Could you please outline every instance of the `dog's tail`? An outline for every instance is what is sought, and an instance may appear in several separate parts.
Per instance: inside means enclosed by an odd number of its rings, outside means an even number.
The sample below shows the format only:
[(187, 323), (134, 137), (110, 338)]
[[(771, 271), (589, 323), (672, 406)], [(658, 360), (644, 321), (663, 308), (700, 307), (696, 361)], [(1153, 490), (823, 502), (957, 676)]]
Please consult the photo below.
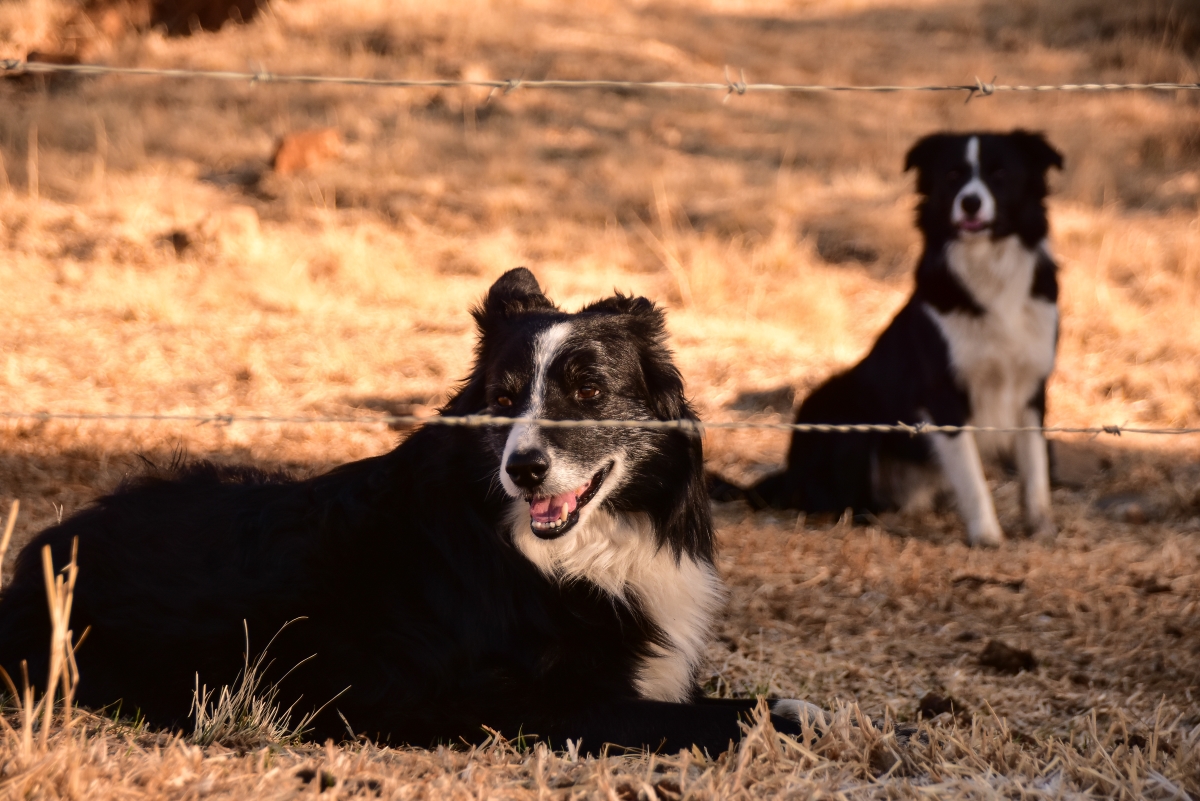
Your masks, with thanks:
[(746, 489), (716, 473), (705, 471), (705, 481), (707, 493), (710, 499), (720, 502), (747, 501)]
[(769, 508), (788, 508), (787, 489), (791, 484), (785, 471), (768, 476), (750, 487), (744, 487), (718, 474), (710, 472), (706, 472), (706, 485), (709, 497), (714, 501), (723, 502), (745, 501), (753, 510), (761, 510)]

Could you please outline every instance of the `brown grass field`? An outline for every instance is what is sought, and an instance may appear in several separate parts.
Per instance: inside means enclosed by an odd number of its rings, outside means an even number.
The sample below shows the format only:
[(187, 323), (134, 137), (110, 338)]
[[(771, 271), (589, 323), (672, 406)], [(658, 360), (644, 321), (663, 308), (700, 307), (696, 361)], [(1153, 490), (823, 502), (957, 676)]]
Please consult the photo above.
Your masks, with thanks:
[[(911, 178), (900, 171), (907, 146), (933, 129), (1041, 129), (1066, 155), (1067, 169), (1052, 178), (1052, 242), (1062, 268), (1062, 338), (1049, 398), (1049, 423), (1200, 427), (1200, 92), (1006, 95), (964, 101), (964, 94), (809, 95), (572, 91), (388, 90), (115, 78), (0, 80), (0, 411), (334, 414), (422, 411), (437, 406), (468, 368), (473, 334), (466, 311), (501, 271), (525, 263), (567, 308), (619, 288), (645, 294), (668, 308), (674, 352), (705, 420), (785, 420), (790, 400), (763, 403), (761, 392), (793, 387), (798, 395), (859, 357), (906, 297), (918, 249)], [(651, 799), (813, 796), (899, 798), (1200, 797), (1200, 436), (1058, 437), (1057, 541), (1041, 543), (1021, 535), (1016, 483), (998, 468), (991, 480), (1010, 539), (999, 551), (968, 550), (954, 513), (886, 517), (870, 528), (720, 506), (721, 568), (732, 589), (704, 677), (711, 692), (799, 696), (839, 709), (837, 723), (820, 741), (797, 742), (758, 726), (736, 752), (580, 759), (506, 744), (433, 751), (246, 741), (200, 746), (191, 737), (85, 715), (42, 747), (8, 730), (0, 747), (0, 798), (276, 798), (293, 797)], [(276, 0), (252, 22), (179, 39), (95, 24), (66, 0), (0, 0), (0, 59), (50, 50), (101, 63), (388, 77), (721, 79), (726, 64), (752, 81), (795, 83), (1039, 83), (1200, 80), (1200, 4), (1193, 0), (962, 0), (715, 0), (589, 3)], [(151, 461), (174, 452), (313, 470), (390, 449), (399, 436), (385, 426), (0, 421), (0, 509), (21, 500), (14, 547)], [(707, 456), (717, 469), (748, 479), (781, 462), (785, 433), (709, 432)], [(292, 130), (336, 128), (342, 156), (283, 176), (268, 168), (277, 138)], [(989, 639), (1032, 652), (1037, 668), (1011, 675), (980, 663)], [(899, 745), (889, 723), (920, 719), (921, 735)]]

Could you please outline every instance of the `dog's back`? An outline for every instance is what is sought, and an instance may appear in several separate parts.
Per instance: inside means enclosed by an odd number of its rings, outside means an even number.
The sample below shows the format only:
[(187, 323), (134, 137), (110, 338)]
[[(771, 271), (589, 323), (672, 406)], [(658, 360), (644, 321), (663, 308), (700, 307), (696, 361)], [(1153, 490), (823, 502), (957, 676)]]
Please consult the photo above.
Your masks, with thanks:
[[(903, 433), (832, 431), (797, 431), (792, 436), (787, 457), (788, 470), (767, 477), (747, 491), (751, 503), (760, 507), (791, 508), (812, 512), (875, 511), (902, 505), (901, 492), (893, 476), (906, 465), (920, 465), (930, 457), (926, 442)], [(932, 324), (911, 302), (902, 310), (861, 363), (819, 385), (801, 404), (795, 417), (795, 423), (836, 425), (877, 424), (889, 425), (914, 418), (913, 410), (925, 406), (929, 388), (945, 377), (940, 369), (946, 358), (945, 344)], [(943, 393), (954, 396), (954, 387), (941, 387)]]
[[(128, 486), (42, 534), (22, 553), (0, 607), (4, 668), (17, 677), (24, 658), (33, 683), (45, 675), (50, 631), (40, 559), (41, 545), (51, 545), (56, 569), (68, 561), (73, 538), (78, 537), (80, 570), (71, 623), (76, 635), (90, 629), (77, 654), (81, 677), (76, 700), (95, 708), (123, 701), (123, 712), (169, 728), (185, 725), (196, 679), (210, 687), (234, 683), (243, 665), (245, 625), (251, 655), (261, 652), (271, 637), (269, 683), (297, 665), (282, 685), (281, 698), (303, 710), (317, 707), (351, 687), (334, 705), (359, 732), (419, 744), (479, 731), (483, 722), (512, 720), (535, 686), (541, 707), (554, 707), (585, 686), (603, 695), (597, 681), (629, 686), (646, 631), (644, 621), (583, 588), (554, 588), (522, 556), (496, 538), (497, 509), (468, 492), (447, 492), (448, 486), (472, 483), (461, 467), (473, 457), (460, 432), (432, 428), (418, 432), (398, 451), (303, 481), (204, 464)], [(318, 735), (345, 736), (345, 727), (332, 711), (318, 720)], [(555, 669), (537, 663), (550, 649), (556, 653)], [(624, 618), (625, 632), (611, 625), (614, 614)]]

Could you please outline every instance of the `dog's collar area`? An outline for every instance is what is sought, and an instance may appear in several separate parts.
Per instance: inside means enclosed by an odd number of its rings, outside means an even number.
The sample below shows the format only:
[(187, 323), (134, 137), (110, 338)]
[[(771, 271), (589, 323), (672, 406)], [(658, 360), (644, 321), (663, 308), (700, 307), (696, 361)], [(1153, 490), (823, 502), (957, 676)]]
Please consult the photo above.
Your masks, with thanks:
[(562, 536), (578, 523), (582, 510), (595, 496), (615, 464), (611, 462), (593, 476), (589, 481), (575, 490), (553, 496), (534, 496), (527, 499), (529, 504), (532, 532), (541, 539), (551, 540)]

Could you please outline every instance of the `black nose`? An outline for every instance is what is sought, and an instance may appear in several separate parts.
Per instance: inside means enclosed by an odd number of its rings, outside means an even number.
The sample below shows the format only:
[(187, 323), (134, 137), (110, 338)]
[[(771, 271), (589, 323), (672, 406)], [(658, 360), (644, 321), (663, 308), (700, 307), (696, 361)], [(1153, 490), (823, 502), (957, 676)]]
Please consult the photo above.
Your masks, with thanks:
[(533, 489), (540, 485), (544, 480), (550, 465), (549, 459), (545, 453), (539, 450), (526, 450), (514, 452), (510, 455), (505, 466), (506, 471), (513, 482), (519, 487), (526, 489)]
[(961, 206), (964, 213), (969, 216), (973, 216), (978, 212), (981, 207), (981, 200), (977, 195), (972, 194), (964, 196), (961, 200)]

